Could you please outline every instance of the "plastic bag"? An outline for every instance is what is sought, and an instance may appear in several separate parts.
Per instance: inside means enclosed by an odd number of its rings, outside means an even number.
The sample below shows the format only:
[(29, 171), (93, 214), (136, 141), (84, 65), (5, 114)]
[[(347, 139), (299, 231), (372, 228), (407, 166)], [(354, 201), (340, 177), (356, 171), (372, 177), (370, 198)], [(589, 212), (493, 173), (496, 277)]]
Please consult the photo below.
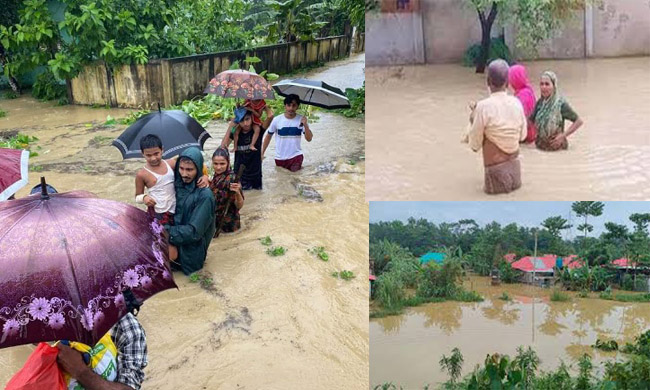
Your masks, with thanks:
[(62, 373), (57, 363), (58, 348), (50, 346), (46, 343), (40, 343), (29, 357), (22, 368), (14, 375), (6, 385), (5, 390), (65, 390), (66, 388)]
[[(71, 342), (70, 347), (84, 354), (88, 354), (89, 362), (86, 362), (93, 371), (104, 379), (114, 382), (117, 377), (117, 348), (113, 342), (109, 332), (104, 335), (94, 347), (78, 342)], [(68, 390), (82, 390), (84, 389), (76, 380), (64, 372), (64, 378)]]

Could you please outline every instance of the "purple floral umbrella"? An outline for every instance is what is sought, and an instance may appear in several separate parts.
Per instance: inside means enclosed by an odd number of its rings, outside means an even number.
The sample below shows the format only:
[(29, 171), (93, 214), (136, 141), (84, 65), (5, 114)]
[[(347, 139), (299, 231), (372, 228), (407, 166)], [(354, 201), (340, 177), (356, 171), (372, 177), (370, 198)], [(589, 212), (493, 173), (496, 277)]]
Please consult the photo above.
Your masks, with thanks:
[(176, 287), (168, 263), (168, 250), (161, 225), (144, 211), (126, 204), (97, 198), (94, 194), (82, 190), (59, 194), (38, 194), (7, 202), (0, 202), (0, 331), (0, 348), (30, 343), (63, 339), (82, 342), (92, 346), (128, 311), (124, 296), (133, 297), (140, 302), (163, 290)]

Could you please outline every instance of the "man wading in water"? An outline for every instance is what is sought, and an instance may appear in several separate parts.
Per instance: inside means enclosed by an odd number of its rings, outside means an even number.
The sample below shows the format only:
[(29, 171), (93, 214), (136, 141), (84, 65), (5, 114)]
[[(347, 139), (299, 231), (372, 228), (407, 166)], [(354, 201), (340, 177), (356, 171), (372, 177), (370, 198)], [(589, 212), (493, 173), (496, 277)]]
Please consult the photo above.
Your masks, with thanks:
[(527, 121), (521, 104), (515, 97), (506, 95), (509, 65), (503, 60), (498, 59), (491, 62), (488, 67), (487, 82), (491, 95), (477, 104), (473, 114), (474, 118), (468, 139), (470, 147), (476, 152), (483, 149), (483, 159), (485, 170), (485, 182), (484, 191), (489, 194), (507, 193), (518, 189), (521, 185), (520, 163), (518, 159), (519, 143), (527, 137)]

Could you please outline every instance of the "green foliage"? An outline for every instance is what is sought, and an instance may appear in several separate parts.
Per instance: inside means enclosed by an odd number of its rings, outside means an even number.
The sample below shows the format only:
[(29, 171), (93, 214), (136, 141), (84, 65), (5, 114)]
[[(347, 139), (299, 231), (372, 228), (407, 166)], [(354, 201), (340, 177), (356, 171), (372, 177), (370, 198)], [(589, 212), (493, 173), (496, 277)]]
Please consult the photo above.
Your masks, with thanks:
[(560, 280), (565, 288), (569, 290), (576, 291), (586, 290), (589, 291), (603, 291), (609, 287), (613, 279), (614, 275), (606, 269), (601, 267), (592, 267), (590, 268), (586, 267), (574, 268), (575, 269), (564, 268), (560, 274)]
[(267, 254), (274, 257), (281, 256), (283, 256), (287, 251), (287, 249), (281, 246), (273, 246), (275, 247), (268, 248), (266, 251)]
[(550, 296), (550, 300), (554, 302), (565, 302), (570, 300), (570, 296), (569, 295), (558, 290), (553, 290)]
[(141, 117), (152, 112), (149, 110), (141, 110), (137, 111), (131, 111), (127, 117), (119, 119), (118, 121), (120, 124), (129, 125), (133, 124), (136, 121)]
[(342, 279), (348, 281), (354, 278), (355, 278), (355, 274), (351, 271), (347, 270), (343, 270), (339, 272), (334, 272), (331, 274), (333, 277)]
[(633, 344), (628, 343), (622, 348), (623, 352), (630, 354), (634, 354), (643, 356), (650, 359), (650, 329), (644, 333), (638, 336)]
[(395, 273), (387, 272), (378, 277), (375, 284), (374, 295), (376, 302), (384, 308), (387, 309), (401, 309), (403, 305), (403, 302), (406, 297), (406, 292), (404, 284), (400, 276)]
[(441, 265), (431, 262), (427, 263), (421, 270), (418, 277), (417, 295), (423, 297), (435, 297), (450, 298), (458, 295), (462, 289), (462, 267), (458, 261), (451, 261), (448, 259)]
[(453, 348), (450, 356), (448, 357), (444, 355), (440, 358), (439, 364), (442, 370), (447, 372), (449, 376), (450, 380), (449, 379), (450, 384), (453, 384), (459, 379), (462, 372), (462, 366), (464, 362), (464, 359), (462, 354), (458, 348)]
[(12, 90), (8, 90), (10, 91), (6, 91), (3, 96), (4, 96), (5, 99), (14, 99), (18, 98), (19, 95), (14, 91)]
[(5, 110), (1, 109), (0, 110), (0, 118), (5, 117), (7, 116), (7, 112)]
[(315, 255), (323, 261), (328, 261), (329, 259), (329, 255), (325, 252), (325, 248), (321, 246), (317, 247), (314, 247), (308, 250), (308, 252), (314, 255)]
[(357, 89), (347, 88), (345, 92), (352, 108), (347, 109), (343, 109), (339, 110), (345, 117), (354, 118), (363, 118), (365, 115), (365, 80), (362, 87)]
[(38, 156), (38, 153), (31, 150), (30, 145), (31, 144), (39, 140), (37, 137), (20, 134), (14, 136), (7, 139), (0, 138), (0, 148), (24, 149), (30, 151), (30, 157)]
[(512, 299), (510, 295), (506, 292), (504, 291), (500, 297), (499, 295), (499, 299), (506, 301), (511, 301)]
[(205, 289), (210, 289), (214, 288), (214, 280), (209, 276), (204, 274), (200, 271), (196, 272), (189, 275), (189, 281), (192, 283), (199, 283), (200, 286)]
[(270, 236), (266, 236), (264, 237), (259, 239), (261, 244), (265, 246), (270, 246), (272, 244), (272, 240)]
[(606, 351), (616, 351), (620, 348), (619, 347), (618, 343), (614, 340), (602, 340), (598, 337), (595, 344), (591, 347), (598, 349)]
[(36, 98), (42, 100), (57, 100), (67, 97), (66, 86), (56, 79), (53, 73), (49, 69), (37, 76), (32, 91), (32, 95)]
[[(488, 63), (493, 60), (498, 58), (506, 60), (509, 64), (514, 61), (509, 48), (501, 38), (492, 38), (491, 41), (488, 57)], [(469, 47), (465, 52), (463, 58), (463, 65), (469, 67), (476, 66), (479, 60), (481, 49), (481, 44), (477, 43)]]
[(584, 231), (585, 239), (589, 231), (590, 233), (593, 229), (593, 226), (587, 223), (589, 217), (596, 217), (602, 215), (604, 204), (603, 202), (593, 201), (577, 201), (572, 204), (572, 211), (576, 213), (578, 217), (584, 217), (584, 223), (578, 226), (578, 230)]
[(647, 294), (616, 294), (613, 296), (610, 295), (608, 298), (609, 299), (622, 302), (650, 302), (650, 293), (645, 293)]
[(501, 281), (505, 283), (515, 283), (520, 281), (521, 276), (521, 272), (512, 267), (510, 263), (502, 259), (501, 259), (498, 264), (499, 273)]
[(451, 298), (454, 300), (462, 302), (480, 302), (484, 301), (484, 299), (479, 293), (475, 291), (470, 291), (464, 290), (460, 289), (462, 290), (457, 291), (455, 295)]

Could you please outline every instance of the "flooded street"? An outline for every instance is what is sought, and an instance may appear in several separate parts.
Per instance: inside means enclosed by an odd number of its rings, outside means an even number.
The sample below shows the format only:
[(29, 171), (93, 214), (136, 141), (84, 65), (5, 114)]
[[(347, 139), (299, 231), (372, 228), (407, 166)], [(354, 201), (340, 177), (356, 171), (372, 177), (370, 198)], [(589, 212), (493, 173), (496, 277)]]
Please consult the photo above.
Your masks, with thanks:
[[(550, 290), (520, 284), (495, 286), (490, 286), (490, 278), (471, 276), (464, 284), (467, 289), (476, 289), (486, 300), (479, 303), (442, 302), (406, 309), (403, 315), (370, 320), (370, 386), (392, 381), (408, 389), (421, 389), (424, 384), (433, 384), (447, 381), (447, 375), (441, 371), (438, 362), (444, 353), (448, 357), (453, 347), (458, 347), (464, 356), (463, 374), (471, 373), (476, 364), (482, 364), (487, 354), (498, 353), (514, 356), (518, 346), (531, 346), (538, 354), (541, 360), (540, 369), (545, 370), (555, 369), (560, 363), (560, 359), (569, 364), (586, 352), (594, 358), (594, 365), (600, 373), (600, 364), (603, 360), (621, 357), (617, 352), (605, 352), (591, 348), (597, 338), (614, 339), (621, 345), (631, 341), (650, 326), (650, 309), (646, 303), (624, 303), (591, 298), (580, 298), (571, 292), (572, 299), (568, 302), (553, 302), (549, 300)], [(513, 299), (507, 302), (498, 298), (506, 291)]]
[[(165, 291), (146, 301), (139, 316), (148, 338), (149, 362), (143, 389), (301, 389), (349, 389), (366, 387), (368, 383), (368, 320), (367, 298), (368, 208), (365, 202), (365, 163), (359, 158), (365, 154), (363, 119), (348, 119), (338, 114), (318, 111), (319, 119), (310, 126), (314, 134), (312, 143), (302, 142), (305, 159), (303, 171), (292, 173), (275, 167), (272, 141), (263, 164), (264, 191), (245, 191), (245, 204), (241, 211), (242, 230), (233, 234), (223, 234), (212, 242), (203, 272), (214, 279), (214, 287), (203, 288), (180, 273), (174, 273), (179, 291)], [(103, 127), (106, 116), (125, 117), (130, 110), (78, 107), (58, 107), (26, 97), (0, 103), (9, 116), (0, 120), (0, 134), (15, 131), (38, 138), (39, 156), (30, 159), (29, 185), (18, 192), (17, 197), (25, 196), (42, 175), (60, 192), (78, 189), (90, 190), (99, 196), (133, 204), (135, 172), (144, 165), (144, 160), (122, 160), (119, 151), (110, 144), (127, 126)], [(22, 366), (33, 347), (21, 346), (0, 351), (0, 383), (5, 383)], [(338, 72), (340, 67), (363, 75), (363, 57), (355, 56), (309, 73), (308, 77), (314, 78)], [(206, 157), (218, 146), (226, 129), (226, 122), (214, 121), (206, 127), (212, 136), (205, 145)], [(270, 257), (258, 239), (267, 235), (289, 250), (283, 257)], [(320, 194), (323, 202), (314, 202), (299, 196), (298, 184), (310, 186)], [(360, 87), (363, 80), (351, 75), (333, 84), (340, 87)], [(330, 257), (324, 263), (306, 250), (323, 245)], [(332, 277), (332, 272), (351, 269), (357, 277), (348, 282)]]
[(650, 64), (650, 57), (628, 58), (525, 62), (531, 82), (539, 99), (539, 74), (548, 68), (557, 74), (559, 90), (586, 124), (569, 138), (569, 150), (557, 152), (542, 152), (529, 145), (523, 146), (520, 154), (522, 169), (522, 188), (512, 193), (495, 197), (483, 193), (483, 169), (481, 155), (470, 150), (468, 146), (459, 142), (468, 121), (467, 101), (487, 98), (485, 75), (475, 74), (473, 69), (454, 64), (404, 67), (372, 68), (368, 69), (367, 148), (368, 164), (367, 200), (559, 200), (587, 198), (597, 200), (650, 200), (650, 133), (650, 79), (647, 74)]

